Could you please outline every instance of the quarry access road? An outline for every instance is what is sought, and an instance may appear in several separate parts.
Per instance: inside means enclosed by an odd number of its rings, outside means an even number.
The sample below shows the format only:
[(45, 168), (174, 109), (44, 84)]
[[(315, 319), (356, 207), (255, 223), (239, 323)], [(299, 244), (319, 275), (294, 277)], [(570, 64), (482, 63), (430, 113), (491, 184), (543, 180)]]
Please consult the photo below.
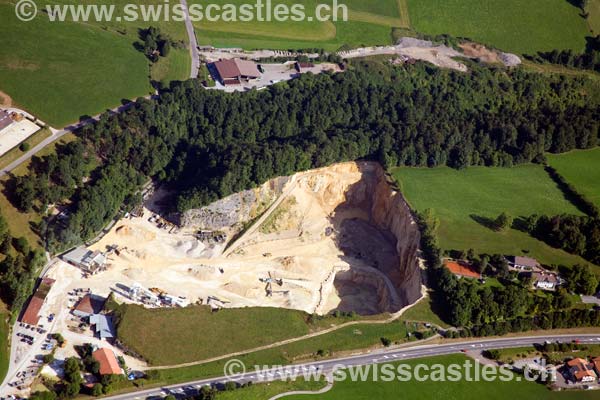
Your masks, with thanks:
[(296, 187), (296, 175), (293, 175), (290, 181), (287, 185), (289, 186), (254, 223), (227, 249), (224, 251), (223, 256), (227, 257), (233, 253), (236, 249), (242, 245), (244, 245), (248, 238), (252, 236), (265, 221), (279, 206), (291, 193)]
[[(542, 343), (546, 341), (567, 343), (577, 341), (583, 344), (600, 344), (600, 332), (596, 334), (578, 334), (552, 335), (487, 339), (479, 339), (467, 341), (460, 341), (442, 344), (420, 345), (409, 348), (384, 349), (365, 354), (289, 366), (299, 372), (298, 377), (305, 373), (307, 378), (315, 378), (315, 371), (326, 376), (331, 375), (336, 369), (388, 363), (428, 357), (463, 353), (469, 350), (486, 350), (524, 347)], [(281, 367), (275, 366), (269, 370), (260, 365), (260, 371), (252, 370), (255, 366), (244, 366), (248, 372), (227, 376), (191, 381), (184, 383), (149, 389), (107, 397), (104, 399), (113, 400), (137, 400), (150, 397), (163, 397), (168, 394), (172, 394), (176, 396), (188, 396), (197, 394), (200, 388), (207, 385), (221, 387), (227, 382), (234, 382), (238, 384), (268, 382), (285, 379), (286, 370)]]

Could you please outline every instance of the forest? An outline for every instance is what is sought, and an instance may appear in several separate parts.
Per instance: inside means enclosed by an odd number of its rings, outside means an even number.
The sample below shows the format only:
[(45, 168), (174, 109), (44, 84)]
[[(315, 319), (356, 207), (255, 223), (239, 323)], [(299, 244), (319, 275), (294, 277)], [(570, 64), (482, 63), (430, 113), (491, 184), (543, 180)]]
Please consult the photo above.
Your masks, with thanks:
[(175, 212), (199, 207), (232, 193), (258, 185), (273, 177), (343, 161), (361, 159), (379, 160), (387, 167), (396, 165), (427, 166), (448, 165), (455, 168), (465, 168), (472, 165), (505, 166), (534, 161), (543, 161), (544, 152), (562, 152), (576, 148), (589, 148), (599, 144), (600, 107), (596, 83), (583, 77), (554, 76), (473, 65), (470, 74), (441, 70), (425, 64), (401, 67), (363, 61), (354, 64), (342, 74), (305, 75), (293, 81), (272, 86), (267, 90), (232, 94), (206, 90), (195, 80), (174, 83), (156, 100), (139, 100), (135, 106), (120, 114), (103, 116), (100, 121), (79, 131), (78, 140), (57, 149), (57, 153), (34, 160), (26, 176), (11, 180), (8, 191), (12, 202), (21, 209), (46, 213), (51, 205), (61, 210), (61, 218), (48, 217), (37, 229), (51, 252), (55, 252), (91, 238), (113, 217), (139, 200), (139, 187), (150, 178), (168, 185), (178, 193), (173, 202)]

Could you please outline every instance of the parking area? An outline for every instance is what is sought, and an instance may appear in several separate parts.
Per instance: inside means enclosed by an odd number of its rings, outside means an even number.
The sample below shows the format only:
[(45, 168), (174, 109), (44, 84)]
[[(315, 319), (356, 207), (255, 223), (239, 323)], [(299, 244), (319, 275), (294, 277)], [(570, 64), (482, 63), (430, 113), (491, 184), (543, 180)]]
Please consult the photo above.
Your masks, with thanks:
[(39, 326), (33, 326), (22, 323), (17, 323), (13, 335), (11, 350), (15, 356), (14, 360), (14, 364), (10, 366), (12, 375), (8, 381), (8, 386), (15, 389), (17, 392), (28, 387), (37, 375), (43, 364), (43, 358), (45, 354), (49, 354), (56, 344), (50, 337), (48, 333), (47, 326), (52, 324), (52, 317), (48, 316), (40, 320)]
[(223, 85), (215, 78), (216, 86), (208, 88), (229, 92), (246, 91), (254, 88), (260, 90), (277, 83), (291, 80), (298, 77), (302, 74), (307, 73), (319, 74), (326, 71), (341, 72), (341, 68), (336, 64), (332, 63), (318, 63), (309, 68), (303, 68), (300, 72), (295, 68), (296, 62), (294, 61), (278, 64), (274, 63), (266, 63), (260, 64), (261, 78), (253, 80), (237, 85)]

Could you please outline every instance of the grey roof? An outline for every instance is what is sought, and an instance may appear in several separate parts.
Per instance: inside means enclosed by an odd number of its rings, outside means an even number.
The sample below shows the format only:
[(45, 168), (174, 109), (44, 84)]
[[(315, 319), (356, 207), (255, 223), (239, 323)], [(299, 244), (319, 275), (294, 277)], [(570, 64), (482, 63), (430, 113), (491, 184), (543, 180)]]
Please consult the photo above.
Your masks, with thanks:
[(94, 329), (101, 339), (110, 338), (114, 338), (114, 334), (112, 322), (112, 318), (109, 316), (101, 314), (95, 314), (90, 316), (90, 323), (96, 327)]
[(515, 265), (517, 265), (529, 267), (534, 268), (540, 266), (539, 262), (535, 259), (528, 257), (515, 256), (513, 261)]
[(65, 254), (62, 257), (63, 260), (77, 265), (86, 267), (87, 268), (95, 266), (102, 266), (106, 262), (106, 258), (104, 254), (98, 251), (93, 252), (90, 250), (82, 246), (80, 246)]
[(14, 122), (8, 113), (4, 110), (0, 110), (0, 131), (5, 128), (12, 124)]

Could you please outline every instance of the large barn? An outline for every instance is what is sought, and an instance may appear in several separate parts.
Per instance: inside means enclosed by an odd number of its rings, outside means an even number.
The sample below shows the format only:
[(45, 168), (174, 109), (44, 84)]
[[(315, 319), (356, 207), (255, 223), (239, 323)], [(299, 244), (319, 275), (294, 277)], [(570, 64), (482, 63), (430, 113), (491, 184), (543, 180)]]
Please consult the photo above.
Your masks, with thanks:
[(252, 61), (239, 59), (239, 58), (221, 60), (213, 63), (214, 70), (216, 71), (217, 75), (215, 79), (220, 81), (224, 85), (235, 85), (252, 80), (257, 79), (261, 76), (260, 72), (256, 63)]

